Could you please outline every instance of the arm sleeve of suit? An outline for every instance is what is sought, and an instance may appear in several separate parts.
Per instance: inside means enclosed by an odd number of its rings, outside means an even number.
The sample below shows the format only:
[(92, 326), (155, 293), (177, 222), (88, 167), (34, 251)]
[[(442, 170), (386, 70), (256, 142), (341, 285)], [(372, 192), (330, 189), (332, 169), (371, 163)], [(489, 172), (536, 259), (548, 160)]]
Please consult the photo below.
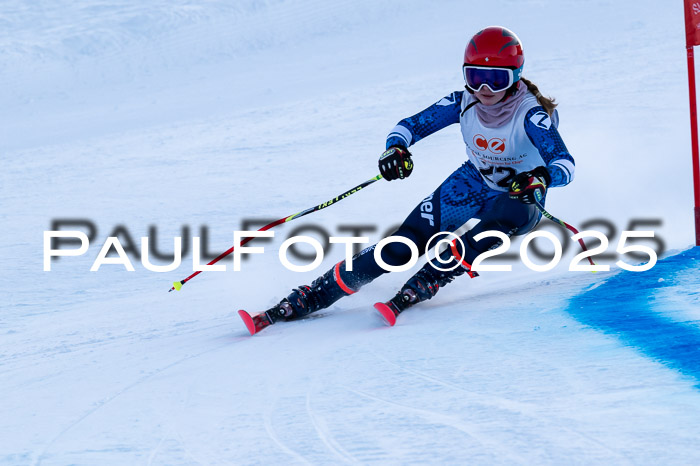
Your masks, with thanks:
[(402, 120), (395, 126), (387, 137), (386, 146), (387, 149), (393, 146), (398, 146), (407, 148), (424, 138), (448, 126), (459, 122), (463, 92), (457, 91), (449, 95), (417, 114)]
[(574, 160), (563, 141), (557, 129), (559, 120), (556, 110), (551, 118), (542, 107), (536, 106), (529, 110), (524, 120), (525, 130), (531, 142), (538, 150), (551, 177), (550, 187), (564, 186), (570, 183), (574, 178), (575, 166)]

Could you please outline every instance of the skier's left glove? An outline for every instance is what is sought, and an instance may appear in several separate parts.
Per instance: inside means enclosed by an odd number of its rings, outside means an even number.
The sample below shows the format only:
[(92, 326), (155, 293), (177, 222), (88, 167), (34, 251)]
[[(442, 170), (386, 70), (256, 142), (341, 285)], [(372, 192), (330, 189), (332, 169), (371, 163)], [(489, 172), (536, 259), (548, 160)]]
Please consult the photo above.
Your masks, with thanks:
[(382, 154), (378, 162), (380, 172), (383, 178), (389, 181), (397, 179), (403, 179), (411, 175), (413, 168), (413, 164), (410, 152), (405, 148), (397, 146), (391, 147)]
[(511, 199), (519, 200), (526, 204), (533, 204), (542, 201), (546, 194), (547, 187), (551, 182), (551, 178), (545, 167), (541, 166), (530, 171), (524, 172), (516, 175), (511, 183), (509, 194)]

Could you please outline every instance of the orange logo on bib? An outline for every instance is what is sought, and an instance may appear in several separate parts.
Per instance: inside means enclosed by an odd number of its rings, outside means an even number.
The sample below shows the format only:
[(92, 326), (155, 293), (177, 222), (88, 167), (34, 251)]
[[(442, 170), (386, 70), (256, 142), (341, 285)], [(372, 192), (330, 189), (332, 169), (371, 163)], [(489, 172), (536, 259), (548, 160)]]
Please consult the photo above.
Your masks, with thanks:
[(483, 151), (489, 150), (491, 152), (495, 154), (502, 154), (506, 149), (505, 140), (498, 138), (493, 138), (487, 141), (486, 137), (480, 134), (474, 136), (473, 142), (477, 148)]

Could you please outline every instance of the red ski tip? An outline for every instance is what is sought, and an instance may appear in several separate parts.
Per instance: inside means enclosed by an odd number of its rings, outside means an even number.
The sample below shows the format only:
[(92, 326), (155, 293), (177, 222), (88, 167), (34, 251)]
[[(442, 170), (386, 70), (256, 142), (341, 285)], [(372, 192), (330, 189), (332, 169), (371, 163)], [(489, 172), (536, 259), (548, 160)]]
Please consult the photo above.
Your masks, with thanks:
[(393, 326), (396, 322), (396, 316), (394, 312), (388, 304), (379, 302), (374, 304), (374, 308), (379, 312), (389, 326)]
[(251, 335), (254, 335), (256, 332), (256, 327), (252, 317), (244, 310), (239, 310), (238, 313), (241, 318), (242, 319)]

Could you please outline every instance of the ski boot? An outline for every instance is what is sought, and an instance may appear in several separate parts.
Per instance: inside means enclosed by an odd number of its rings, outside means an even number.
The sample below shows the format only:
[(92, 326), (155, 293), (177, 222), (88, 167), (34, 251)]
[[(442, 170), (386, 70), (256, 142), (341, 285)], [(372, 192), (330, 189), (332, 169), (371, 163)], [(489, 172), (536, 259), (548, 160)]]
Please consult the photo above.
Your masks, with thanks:
[(253, 316), (242, 310), (238, 312), (252, 335), (279, 321), (291, 320), (305, 316), (311, 313), (328, 307), (344, 296), (350, 295), (352, 291), (338, 283), (337, 275), (340, 268), (338, 264), (321, 276), (314, 280), (310, 286), (304, 285), (295, 289), (285, 298), (271, 308), (257, 315)]
[(445, 271), (437, 270), (429, 261), (411, 278), (406, 283), (396, 295), (388, 301), (384, 303), (377, 303), (373, 306), (382, 316), (390, 327), (396, 323), (396, 317), (402, 312), (420, 302), (431, 299), (435, 296), (440, 288), (453, 281), (456, 277), (460, 276), (466, 272), (472, 277), (479, 276), (474, 272), (469, 271), (461, 265), (451, 270)]

